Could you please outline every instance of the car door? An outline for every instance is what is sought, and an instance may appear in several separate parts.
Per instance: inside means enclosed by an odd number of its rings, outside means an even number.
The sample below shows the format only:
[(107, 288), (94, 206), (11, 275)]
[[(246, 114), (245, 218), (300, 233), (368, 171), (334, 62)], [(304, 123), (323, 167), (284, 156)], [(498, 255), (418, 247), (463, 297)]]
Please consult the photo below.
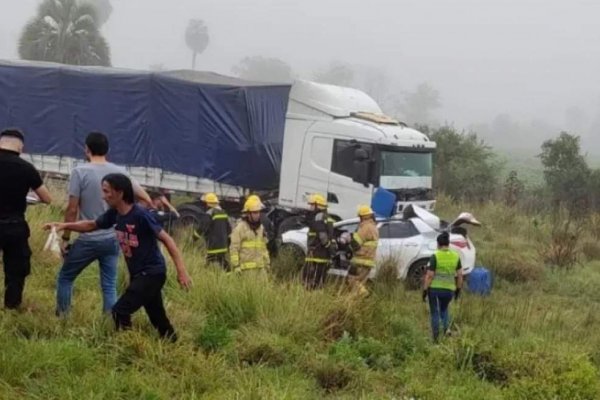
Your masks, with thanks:
[(382, 261), (392, 260), (396, 265), (399, 276), (403, 276), (403, 272), (409, 267), (411, 263), (418, 255), (421, 249), (422, 241), (422, 237), (414, 226), (410, 221), (399, 220), (389, 222), (387, 229), (384, 233), (387, 237), (381, 241), (385, 241), (387, 249), (386, 253), (387, 259)]

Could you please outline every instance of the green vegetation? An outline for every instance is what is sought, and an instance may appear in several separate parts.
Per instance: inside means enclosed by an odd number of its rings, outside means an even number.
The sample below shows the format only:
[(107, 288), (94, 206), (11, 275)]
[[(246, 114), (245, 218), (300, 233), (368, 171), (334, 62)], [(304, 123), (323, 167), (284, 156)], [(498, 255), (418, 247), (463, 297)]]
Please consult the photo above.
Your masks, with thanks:
[[(498, 203), (456, 204), (442, 196), (439, 206), (440, 215), (449, 217), (466, 208), (484, 222), (484, 227), (470, 229), (483, 263), (495, 272), (495, 286), (491, 297), (483, 298), (467, 293), (459, 304), (453, 304), (454, 334), (435, 347), (429, 337), (428, 311), (418, 292), (406, 290), (388, 277), (372, 283), (372, 295), (364, 300), (352, 298), (332, 287), (320, 292), (306, 292), (288, 270), (281, 265), (290, 261), (276, 261), (274, 267), (281, 271), (276, 279), (227, 275), (204, 264), (191, 242), (182, 241), (186, 260), (195, 285), (189, 293), (178, 289), (172, 269), (165, 292), (167, 309), (181, 338), (177, 344), (161, 343), (144, 315), (134, 317), (135, 330), (125, 333), (114, 333), (111, 321), (102, 316), (97, 267), (90, 267), (76, 282), (73, 315), (65, 321), (54, 317), (54, 284), (59, 261), (41, 252), (46, 236), (40, 229), (41, 222), (61, 218), (60, 207), (31, 206), (28, 216), (32, 228), (33, 272), (26, 287), (26, 303), (34, 309), (22, 313), (0, 312), (0, 399), (317, 399), (321, 398), (342, 399), (595, 399), (600, 397), (600, 320), (597, 309), (600, 302), (600, 270), (598, 238), (600, 216), (581, 229), (574, 251), (579, 262), (570, 269), (544, 266), (542, 254), (552, 242), (554, 221), (549, 217), (515, 211)], [(126, 275), (121, 267), (121, 289)]]

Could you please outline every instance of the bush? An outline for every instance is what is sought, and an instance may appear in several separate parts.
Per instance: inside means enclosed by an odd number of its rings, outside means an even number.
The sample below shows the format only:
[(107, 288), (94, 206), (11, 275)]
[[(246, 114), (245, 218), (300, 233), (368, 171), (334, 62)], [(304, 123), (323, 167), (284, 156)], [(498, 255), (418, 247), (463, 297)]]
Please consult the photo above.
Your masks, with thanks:
[(196, 344), (206, 352), (214, 352), (226, 346), (231, 340), (231, 334), (229, 328), (215, 318), (209, 320), (207, 324), (202, 329), (196, 340)]
[(546, 265), (564, 268), (571, 268), (578, 262), (581, 252), (580, 242), (583, 235), (583, 225), (579, 221), (575, 221), (570, 213), (563, 210), (561, 210), (553, 215), (548, 223), (546, 229), (539, 232), (537, 249), (538, 253)]
[(252, 329), (248, 329), (240, 331), (240, 338), (236, 347), (239, 357), (239, 361), (244, 364), (251, 365), (261, 364), (273, 367), (281, 366), (296, 356), (296, 352), (291, 341), (284, 337), (261, 330), (256, 331)]
[(356, 374), (349, 366), (343, 363), (325, 359), (325, 360), (316, 363), (316, 365), (312, 366), (312, 374), (321, 388), (328, 392), (333, 392), (346, 388), (354, 379), (355, 381)]
[(600, 244), (596, 241), (587, 241), (582, 244), (581, 249), (583, 254), (587, 260), (600, 260)]
[(517, 349), (510, 349), (503, 360), (504, 368), (509, 371), (509, 385), (506, 389), (506, 398), (511, 399), (591, 399), (597, 399), (600, 395), (600, 386), (598, 378), (598, 371), (585, 355), (575, 352), (570, 347), (536, 349), (532, 351), (521, 352)]
[(486, 251), (479, 257), (483, 264), (492, 270), (494, 274), (498, 277), (514, 283), (521, 283), (540, 280), (543, 276), (544, 272), (544, 267), (541, 261), (539, 261), (533, 256), (519, 252), (513, 251), (498, 244), (498, 248)]

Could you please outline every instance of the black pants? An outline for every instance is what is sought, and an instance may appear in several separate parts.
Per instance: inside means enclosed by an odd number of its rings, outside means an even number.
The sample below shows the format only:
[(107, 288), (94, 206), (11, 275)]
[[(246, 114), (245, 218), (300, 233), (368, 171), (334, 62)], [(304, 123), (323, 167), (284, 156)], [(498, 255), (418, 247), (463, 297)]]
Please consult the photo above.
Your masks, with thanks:
[(21, 305), (25, 279), (30, 273), (30, 263), (31, 251), (28, 243), (28, 239), (30, 234), (29, 228), (25, 220), (15, 219), (17, 220), (6, 220), (0, 221), (0, 249), (3, 254), (3, 258), (5, 281), (4, 306), (9, 309), (16, 309)]
[(158, 331), (162, 338), (167, 338), (173, 341), (178, 340), (175, 331), (166, 315), (161, 292), (166, 280), (166, 275), (160, 274), (158, 275), (140, 275), (132, 277), (131, 281), (124, 294), (118, 299), (117, 303), (113, 306), (112, 311), (117, 330), (121, 329), (125, 330), (131, 328), (131, 315), (143, 306), (152, 324)]
[(319, 289), (323, 287), (325, 280), (330, 264), (328, 263), (324, 263), (306, 262), (302, 271), (302, 278), (304, 285), (307, 289)]
[(214, 263), (215, 263), (221, 266), (225, 271), (229, 271), (230, 270), (228, 261), (225, 253), (221, 253), (223, 254), (209, 254), (207, 257), (207, 264)]

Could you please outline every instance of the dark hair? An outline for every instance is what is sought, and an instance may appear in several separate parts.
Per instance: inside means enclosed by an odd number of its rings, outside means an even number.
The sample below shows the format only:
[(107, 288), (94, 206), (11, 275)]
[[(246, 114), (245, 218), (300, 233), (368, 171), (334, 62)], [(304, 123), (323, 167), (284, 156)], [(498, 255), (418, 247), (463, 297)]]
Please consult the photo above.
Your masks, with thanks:
[(123, 193), (123, 201), (129, 204), (134, 204), (135, 200), (132, 182), (126, 175), (118, 173), (113, 173), (105, 176), (102, 181), (107, 183), (111, 186), (113, 190)]
[(163, 195), (158, 191), (148, 191), (148, 194), (152, 201), (153, 200), (154, 200), (161, 197)]
[(449, 232), (442, 232), (437, 238), (437, 242), (438, 246), (449, 246), (450, 242)]
[(85, 144), (93, 156), (104, 156), (108, 153), (109, 149), (109, 143), (108, 139), (106, 135), (100, 132), (91, 132), (86, 138)]
[(25, 142), (23, 133), (20, 129), (14, 128), (9, 128), (0, 132), (0, 137), (6, 137), (4, 136), (16, 138), (20, 140), (24, 143)]

